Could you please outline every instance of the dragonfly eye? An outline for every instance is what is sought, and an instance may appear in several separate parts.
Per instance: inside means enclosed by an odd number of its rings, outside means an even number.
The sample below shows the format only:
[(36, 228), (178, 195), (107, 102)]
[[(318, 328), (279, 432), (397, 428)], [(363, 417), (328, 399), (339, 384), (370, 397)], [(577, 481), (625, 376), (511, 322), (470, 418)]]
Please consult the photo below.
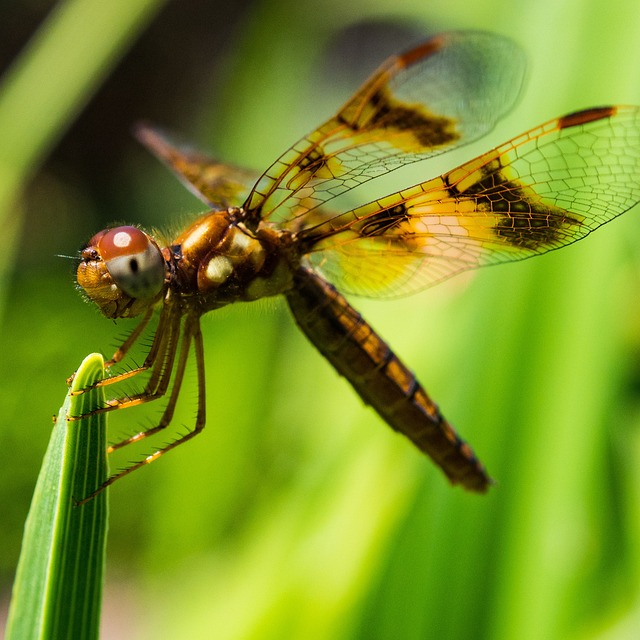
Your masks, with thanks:
[(161, 251), (154, 241), (145, 233), (136, 227), (124, 226), (108, 230), (96, 238), (97, 250), (113, 280), (114, 284), (126, 294), (135, 299), (149, 299), (154, 297), (161, 291), (165, 278), (165, 263)]

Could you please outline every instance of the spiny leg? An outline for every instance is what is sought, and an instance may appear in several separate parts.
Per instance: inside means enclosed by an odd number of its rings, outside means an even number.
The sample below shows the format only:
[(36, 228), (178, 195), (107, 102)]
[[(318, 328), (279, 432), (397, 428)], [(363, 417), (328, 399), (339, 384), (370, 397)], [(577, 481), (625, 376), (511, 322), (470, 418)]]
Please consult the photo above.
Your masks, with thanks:
[[(104, 407), (93, 410), (92, 414), (106, 413), (118, 409), (128, 408), (152, 401), (161, 397), (166, 393), (171, 378), (179, 334), (181, 318), (179, 310), (163, 310), (162, 316), (168, 316), (168, 320), (162, 317), (157, 331), (154, 337), (155, 353), (152, 366), (151, 375), (145, 385), (144, 389), (139, 393), (121, 398), (108, 399)], [(69, 416), (68, 421), (75, 421), (87, 416)], [(129, 377), (125, 373), (122, 377), (116, 376), (120, 381)]]
[[(185, 323), (184, 333), (179, 356), (174, 383), (169, 403), (160, 425), (128, 439), (133, 442), (153, 434), (168, 425), (173, 413), (183, 378), (188, 357), (191, 340), (193, 340), (195, 349), (198, 385), (198, 409), (194, 429), (139, 461), (113, 475), (93, 493), (78, 502), (79, 506), (89, 501), (100, 492), (121, 478), (147, 464), (151, 463), (164, 454), (197, 435), (204, 428), (206, 420), (206, 401), (204, 351), (202, 336), (198, 317), (188, 317)], [(113, 451), (115, 447), (110, 447), (107, 452)], [(168, 417), (167, 423), (161, 423)]]
[[(130, 349), (140, 336), (149, 323), (154, 311), (153, 307), (150, 307), (145, 314), (134, 330), (126, 339), (115, 352), (111, 358), (104, 364), (107, 369), (121, 361), (126, 355)], [(151, 350), (145, 360), (145, 364), (151, 356)], [(162, 322), (162, 317), (159, 321)]]
[[(120, 442), (114, 444), (108, 447), (107, 452), (110, 453), (132, 443), (136, 442), (153, 435), (167, 427), (172, 420), (184, 377), (192, 339), (200, 332), (197, 319), (195, 320), (196, 326), (194, 330), (194, 321), (186, 318), (182, 342), (180, 346), (180, 352), (176, 366), (172, 389), (167, 405), (159, 422), (156, 426), (138, 433)], [(200, 371), (197, 376), (200, 378)]]
[[(142, 365), (121, 373), (110, 376), (97, 383), (96, 386), (105, 386), (119, 383), (146, 371), (152, 367), (156, 361), (166, 334), (166, 327), (170, 314), (163, 312), (160, 317), (150, 349)], [(142, 320), (123, 344), (116, 351), (111, 359), (105, 363), (105, 367), (108, 368), (120, 362), (140, 336), (148, 324), (153, 314), (153, 308), (147, 312)]]
[[(179, 312), (166, 310), (162, 315), (167, 315), (168, 319), (162, 327), (162, 332), (158, 341), (150, 376), (141, 392), (122, 398), (115, 398), (107, 401), (107, 406), (96, 410), (97, 413), (132, 407), (149, 402), (164, 396), (169, 386), (174, 365), (180, 331), (181, 316)], [(125, 375), (123, 379), (129, 377)]]
[[(183, 377), (190, 341), (187, 337), (188, 333), (193, 340), (196, 359), (198, 394), (198, 409), (195, 423), (193, 429), (126, 470), (125, 474), (152, 462), (162, 455), (193, 438), (203, 430), (206, 422), (206, 399), (205, 376), (204, 353), (203, 340), (198, 317), (193, 316), (187, 319), (184, 344), (186, 356), (180, 372), (180, 383)], [(178, 375), (176, 372), (176, 380)]]
[[(72, 392), (72, 395), (80, 395), (94, 388), (119, 383), (140, 373), (147, 370), (152, 366), (157, 354), (158, 346), (163, 333), (163, 314), (160, 319), (151, 347), (142, 366), (136, 367), (125, 372), (109, 376), (97, 382), (89, 387)], [(122, 360), (138, 339), (149, 323), (154, 312), (154, 308), (150, 308), (145, 314), (142, 319), (131, 333), (116, 351), (110, 360), (106, 361), (104, 367), (108, 369)], [(73, 378), (73, 376), (66, 381), (69, 385)]]

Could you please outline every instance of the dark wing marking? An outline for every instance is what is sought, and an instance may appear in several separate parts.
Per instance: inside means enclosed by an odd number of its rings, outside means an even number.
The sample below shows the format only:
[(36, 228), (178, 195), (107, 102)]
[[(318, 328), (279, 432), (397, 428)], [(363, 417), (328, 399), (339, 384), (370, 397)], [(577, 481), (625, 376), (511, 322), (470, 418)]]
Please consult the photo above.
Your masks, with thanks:
[(441, 176), (324, 221), (301, 232), (300, 240), (309, 252), (308, 259), (313, 267), (344, 290), (363, 295), (384, 296), (402, 295), (439, 282), (459, 272), (485, 265), (518, 260), (571, 244), (640, 202), (640, 109), (636, 107), (605, 107), (582, 111), (548, 122)]
[(256, 225), (260, 219), (267, 219), (296, 231), (306, 225), (305, 214), (350, 189), (402, 166), (465, 144), (487, 133), (513, 105), (521, 87), (525, 65), (522, 53), (511, 40), (496, 35), (478, 32), (441, 34), (407, 53), (388, 59), (334, 117), (291, 147), (262, 175), (245, 204), (249, 226)]

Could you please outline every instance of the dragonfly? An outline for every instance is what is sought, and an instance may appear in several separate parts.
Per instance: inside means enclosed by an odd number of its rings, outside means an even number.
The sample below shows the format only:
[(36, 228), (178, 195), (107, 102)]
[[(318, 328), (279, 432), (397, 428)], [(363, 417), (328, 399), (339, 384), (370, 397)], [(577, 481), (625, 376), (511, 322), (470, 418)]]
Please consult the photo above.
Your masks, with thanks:
[(81, 251), (77, 272), (77, 285), (108, 319), (140, 317), (139, 323), (106, 365), (120, 363), (155, 321), (151, 342), (142, 364), (108, 376), (97, 385), (111, 385), (133, 379), (144, 381), (135, 393), (112, 398), (97, 412), (123, 409), (165, 397), (166, 405), (158, 423), (108, 447), (109, 453), (159, 433), (171, 423), (189, 358), (194, 354), (197, 377), (197, 414), (192, 429), (111, 477), (99, 490), (195, 437), (206, 423), (205, 358), (200, 322), (202, 315), (233, 303), (283, 295), (298, 327), (316, 348), (393, 430), (402, 434), (435, 462), (451, 483), (482, 494), (493, 481), (469, 445), (456, 432), (411, 371), (347, 300), (345, 294), (390, 298), (419, 291), (466, 270), (528, 258), (574, 243), (640, 202), (640, 107), (604, 106), (579, 111), (549, 121), (441, 175), (346, 211), (332, 207), (344, 193), (401, 167), (447, 152), (484, 136), (516, 104), (525, 72), (524, 54), (511, 39), (485, 32), (454, 32), (437, 35), (409, 51), (387, 59), (333, 117), (289, 148), (260, 175), (219, 161), (146, 123), (137, 127), (136, 137), (175, 173), (208, 207), (174, 237), (162, 238), (133, 225), (109, 227), (93, 236)]

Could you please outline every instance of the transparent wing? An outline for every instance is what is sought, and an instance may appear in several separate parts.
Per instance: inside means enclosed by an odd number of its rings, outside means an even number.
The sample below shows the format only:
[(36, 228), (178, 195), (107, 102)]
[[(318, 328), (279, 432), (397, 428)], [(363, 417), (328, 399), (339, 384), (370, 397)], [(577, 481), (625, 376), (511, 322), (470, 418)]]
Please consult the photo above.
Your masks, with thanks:
[(225, 209), (229, 207), (240, 207), (258, 178), (258, 174), (216, 161), (209, 156), (187, 144), (174, 140), (170, 134), (156, 127), (143, 123), (136, 127), (135, 132), (136, 138), (176, 174), (187, 188), (208, 205), (216, 209)]
[(441, 176), (345, 213), (324, 220), (300, 233), (300, 240), (309, 252), (308, 259), (311, 265), (339, 287), (356, 294), (375, 296), (403, 295), (436, 283), (462, 271), (486, 265), (519, 260), (564, 246), (578, 240), (635, 205), (640, 199), (640, 109), (636, 107), (603, 107), (575, 113), (547, 123)]
[(500, 36), (479, 32), (458, 32), (439, 35), (405, 54), (390, 58), (330, 120), (291, 147), (263, 174), (245, 203), (248, 220), (255, 224), (263, 218), (294, 230), (304, 227), (306, 213), (358, 185), (405, 165), (465, 144), (487, 133), (513, 105), (519, 94), (525, 70), (524, 57), (515, 43)]

